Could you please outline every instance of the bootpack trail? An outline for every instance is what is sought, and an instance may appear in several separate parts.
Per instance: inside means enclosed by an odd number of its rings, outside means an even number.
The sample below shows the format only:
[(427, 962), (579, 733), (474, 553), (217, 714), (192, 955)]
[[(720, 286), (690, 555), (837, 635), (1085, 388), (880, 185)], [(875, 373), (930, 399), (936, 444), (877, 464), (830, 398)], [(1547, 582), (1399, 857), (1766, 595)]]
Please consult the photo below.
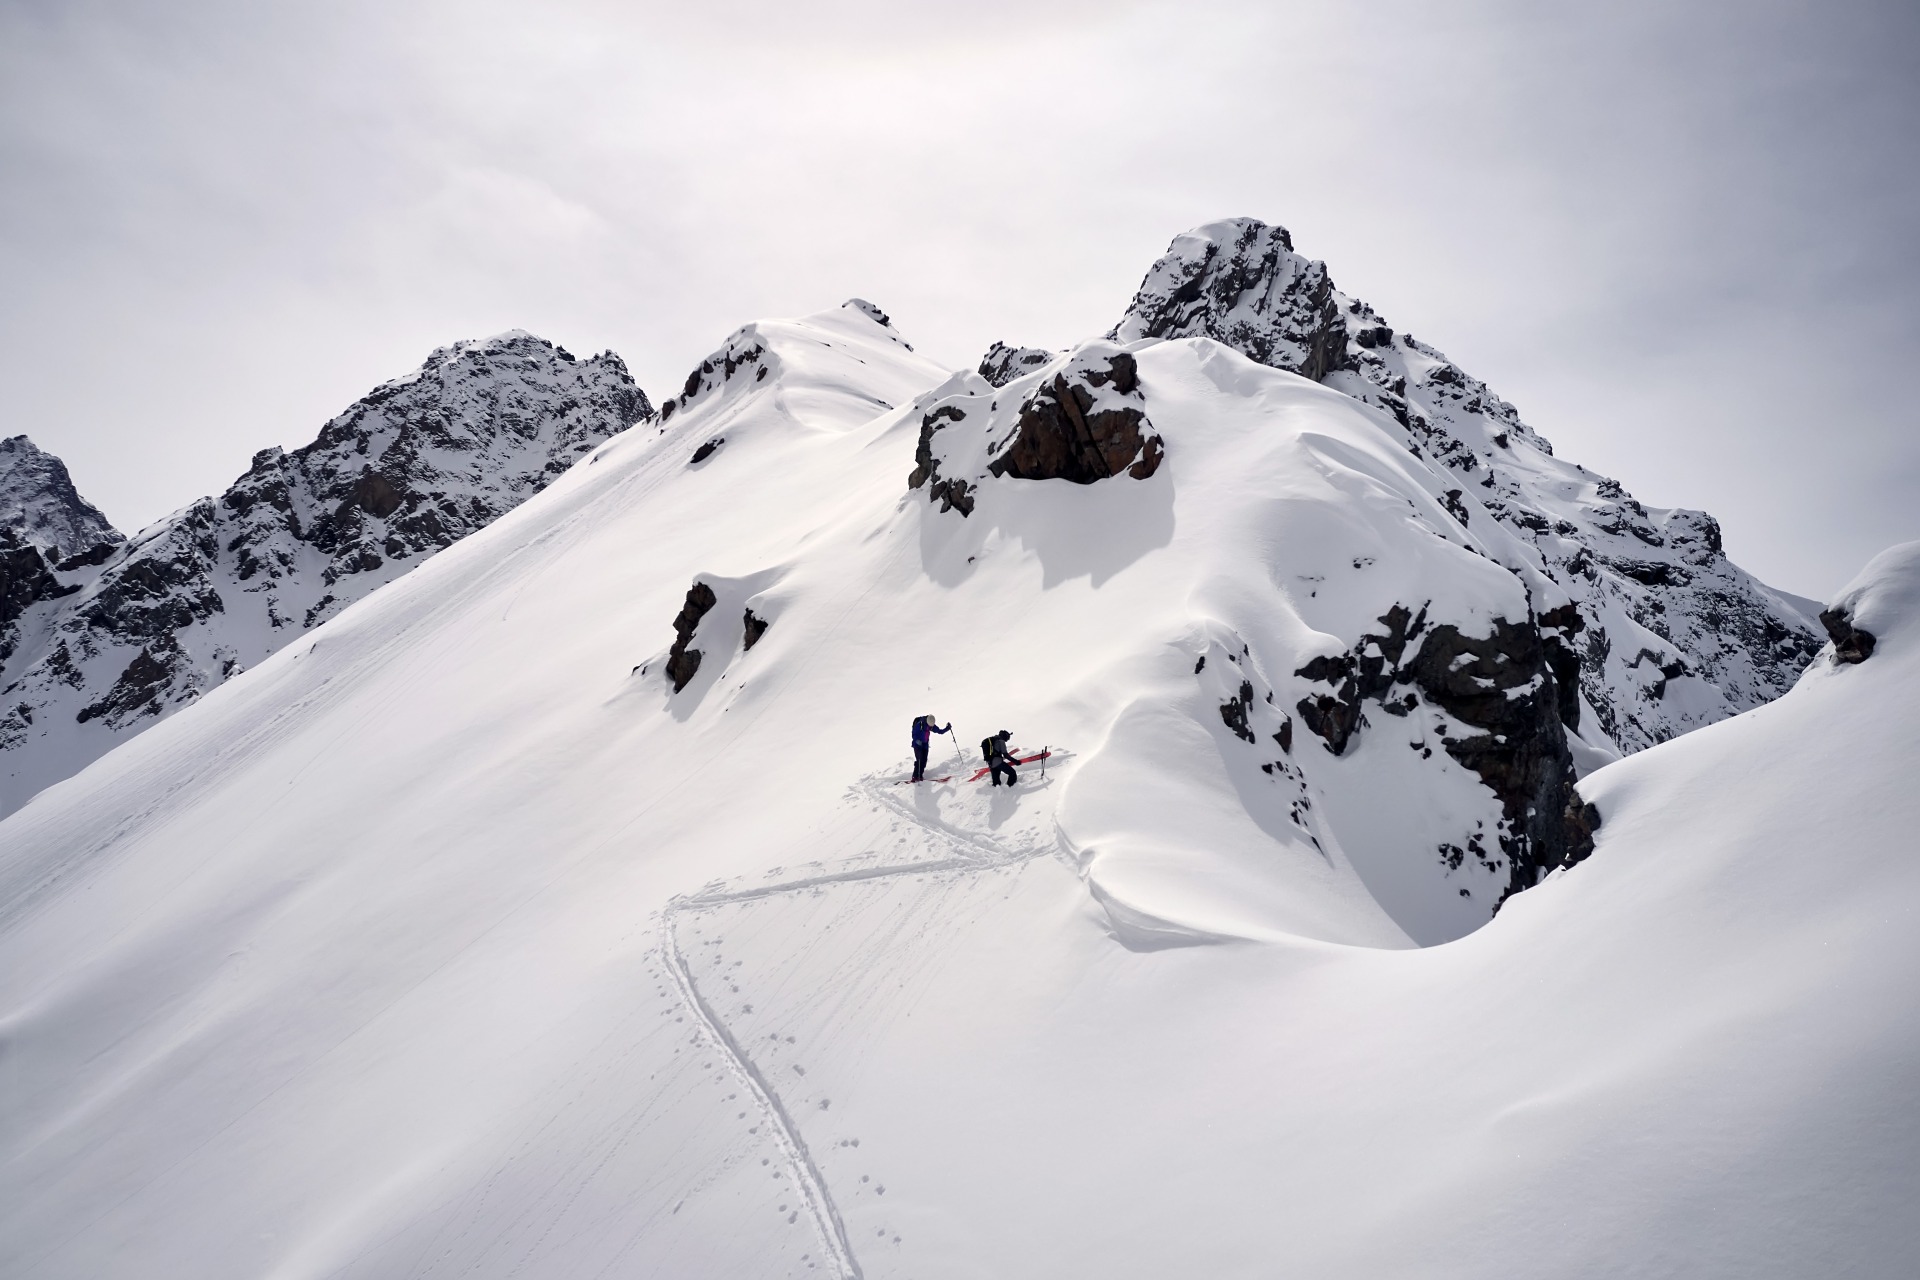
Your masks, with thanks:
[[(767, 1074), (756, 1063), (712, 1000), (702, 993), (677, 934), (682, 917), (742, 903), (809, 893), (865, 882), (953, 873), (976, 875), (1058, 853), (1058, 841), (1013, 846), (986, 833), (969, 830), (916, 811), (893, 788), (900, 782), (871, 776), (849, 789), (849, 801), (865, 801), (915, 825), (946, 850), (945, 856), (913, 861), (842, 865), (779, 881), (731, 890), (713, 886), (671, 899), (661, 914), (661, 951), (679, 998), (703, 1038), (719, 1054), (763, 1118), (789, 1170), (815, 1232), (836, 1273), (845, 1280), (864, 1280), (864, 1274), (829, 1186), (796, 1121)], [(1028, 796), (1046, 787), (1051, 780), (1034, 779), (1019, 789)], [(1066, 754), (1055, 750), (1026, 756), (1021, 764)], [(988, 772), (982, 767), (969, 781), (976, 781)]]

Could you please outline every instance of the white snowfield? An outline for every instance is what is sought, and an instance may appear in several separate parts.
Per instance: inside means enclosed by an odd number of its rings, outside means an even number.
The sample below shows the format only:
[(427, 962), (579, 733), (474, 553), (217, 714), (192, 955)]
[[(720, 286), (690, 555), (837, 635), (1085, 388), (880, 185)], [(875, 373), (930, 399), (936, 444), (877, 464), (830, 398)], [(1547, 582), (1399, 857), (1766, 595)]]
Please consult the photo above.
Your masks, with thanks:
[[(1859, 666), (1820, 660), (1782, 700), (1599, 769), (1581, 787), (1603, 816), (1593, 857), (1491, 911), (1505, 873), (1435, 851), (1497, 828), (1500, 803), (1436, 744), (1455, 730), (1435, 707), (1371, 718), (1338, 758), (1296, 722), (1289, 751), (1273, 738), (1311, 657), (1347, 651), (1396, 602), (1471, 632), (1558, 602), (1492, 520), (1451, 520), (1441, 477), (1399, 445), (1376, 410), (1201, 338), (1129, 344), (1164, 464), (1089, 485), (984, 477), (968, 517), (905, 489), (924, 415), (951, 402), (999, 422), (1045, 369), (1000, 389), (922, 360), (865, 306), (741, 330), (685, 403), (603, 445), (543, 492), (0, 822), (0, 1273), (10, 1277), (1426, 1277), (1899, 1275), (1920, 1249), (1920, 1017), (1916, 1013), (1920, 718), (1920, 543), (1877, 559), (1844, 598), (1878, 646)], [(1009, 791), (974, 781), (936, 737), (929, 785), (905, 786), (908, 721), (935, 711), (972, 759), (993, 730), (1057, 753)], [(717, 600), (691, 635), (700, 666), (678, 694), (663, 675), (675, 619), (697, 578)], [(1250, 685), (1249, 744), (1220, 712)]]

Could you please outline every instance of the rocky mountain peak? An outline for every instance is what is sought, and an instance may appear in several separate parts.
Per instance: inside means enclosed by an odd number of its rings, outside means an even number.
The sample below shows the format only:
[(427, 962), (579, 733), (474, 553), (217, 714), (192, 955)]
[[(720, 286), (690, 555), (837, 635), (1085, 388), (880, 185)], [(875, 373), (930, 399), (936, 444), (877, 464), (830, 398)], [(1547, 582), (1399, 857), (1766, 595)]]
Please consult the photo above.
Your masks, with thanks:
[[(30, 795), (267, 656), (439, 550), (493, 522), (550, 483), (598, 443), (651, 414), (649, 401), (613, 352), (582, 359), (543, 339), (518, 330), (435, 349), (414, 372), (381, 384), (322, 427), (314, 441), (298, 449), (264, 448), (226, 492), (194, 502), (129, 542), (118, 539), (36, 571), (16, 549), (0, 548), (10, 576), (0, 594), (15, 604), (0, 610), (0, 813), (19, 806)], [(47, 458), (27, 444), (5, 456), (15, 459)]]
[(39, 449), (25, 434), (0, 440), (0, 528), (11, 530), (23, 541), (42, 548), (53, 561), (84, 554), (103, 544), (118, 545), (125, 538), (97, 508), (80, 496), (62, 460)]
[(1176, 238), (1147, 274), (1125, 314), (1108, 336), (1123, 343), (1144, 338), (1210, 336), (1261, 363), (1318, 380), (1346, 363), (1347, 333), (1325, 264), (1295, 254), (1287, 229), (1248, 218), (1238, 218), (1205, 225)]
[(1244, 217), (1207, 224), (1176, 238), (1148, 273), (1110, 337), (1122, 341), (1207, 336), (1256, 361), (1318, 381), (1390, 416), (1412, 453), (1440, 464), (1458, 484), (1448, 506), (1462, 522), (1471, 518), (1461, 496), (1471, 492), (1488, 514), (1519, 536), (1535, 569), (1569, 592), (1580, 615), (1580, 693), (1591, 708), (1603, 755), (1639, 749), (1768, 701), (1788, 690), (1825, 638), (1799, 607), (1726, 560), (1717, 521), (1704, 512), (1645, 508), (1617, 481), (1555, 458), (1551, 444), (1523, 421), (1515, 407), (1432, 347), (1396, 330), (1373, 307), (1338, 290), (1323, 263), (1298, 254), (1286, 229)]

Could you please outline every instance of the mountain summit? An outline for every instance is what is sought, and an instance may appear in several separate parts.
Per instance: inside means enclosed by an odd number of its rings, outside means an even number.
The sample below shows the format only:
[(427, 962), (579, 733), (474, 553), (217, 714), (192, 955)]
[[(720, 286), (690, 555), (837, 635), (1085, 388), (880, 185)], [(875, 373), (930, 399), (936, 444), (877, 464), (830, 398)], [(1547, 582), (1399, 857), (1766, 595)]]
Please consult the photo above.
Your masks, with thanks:
[(0, 812), (8, 811), (164, 716), (191, 702), (452, 543), (499, 518), (543, 488), (590, 448), (650, 413), (648, 400), (612, 352), (583, 361), (542, 339), (517, 331), (437, 349), (413, 374), (382, 384), (326, 425), (312, 443), (291, 452), (266, 448), (223, 495), (202, 499), (125, 541), (74, 494), (63, 467), (20, 438), (0, 447), (7, 506), (50, 547), (90, 546), (54, 567), (54, 576), (5, 622), (0, 671)]
[(38, 449), (26, 435), (0, 440), (0, 530), (11, 531), (17, 539), (42, 548), (53, 563), (125, 541), (102, 513), (78, 493), (62, 460)]
[(1701, 511), (1648, 509), (1614, 480), (1556, 458), (1549, 443), (1521, 419), (1515, 408), (1432, 347), (1394, 329), (1367, 304), (1337, 290), (1324, 263), (1297, 254), (1286, 229), (1245, 218), (1212, 223), (1177, 237), (1150, 270), (1110, 338), (1121, 341), (1200, 336), (1223, 342), (1250, 359), (1318, 381), (1392, 416), (1415, 455), (1431, 459), (1456, 480), (1455, 504), (1465, 495), (1529, 546), (1529, 558), (1571, 594), (1580, 614), (1578, 685), (1602, 733), (1622, 751), (1634, 751), (1771, 700), (1789, 689), (1825, 638), (1791, 598), (1766, 587), (1725, 558), (1718, 522)]

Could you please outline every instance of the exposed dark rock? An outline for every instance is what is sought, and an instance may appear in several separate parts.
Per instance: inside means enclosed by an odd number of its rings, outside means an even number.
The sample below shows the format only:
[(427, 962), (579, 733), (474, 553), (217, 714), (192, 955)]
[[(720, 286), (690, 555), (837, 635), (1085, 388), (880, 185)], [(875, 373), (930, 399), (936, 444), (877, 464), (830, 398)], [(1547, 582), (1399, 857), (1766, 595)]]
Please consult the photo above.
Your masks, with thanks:
[[(180, 657), (178, 649), (157, 645), (142, 648), (104, 697), (84, 707), (76, 716), (81, 724), (97, 718), (103, 718), (116, 728), (130, 719), (158, 714), (163, 695), (170, 686), (174, 675), (173, 664)], [(165, 661), (155, 655), (154, 648), (160, 648)]]
[(1818, 615), (1834, 646), (1834, 661), (1841, 664), (1859, 664), (1871, 657), (1878, 642), (1873, 634), (1854, 626), (1850, 615), (1844, 608), (1828, 608)]
[(701, 619), (717, 604), (717, 596), (708, 584), (696, 581), (690, 589), (673, 625), (676, 638), (665, 665), (665, 673), (675, 693), (679, 692), (697, 674), (702, 658), (701, 651), (690, 646)]
[(749, 607), (744, 613), (743, 630), (743, 648), (750, 651), (770, 626), (770, 620), (757, 617)]
[(125, 540), (100, 511), (78, 493), (62, 460), (37, 448), (26, 435), (0, 440), (0, 528), (14, 530), (20, 542), (40, 546), (49, 565), (72, 558), (100, 545), (117, 546)]
[(1178, 238), (1148, 272), (1122, 320), (1108, 336), (1122, 342), (1149, 337), (1209, 336), (1257, 361), (1319, 381), (1347, 364), (1348, 330), (1324, 263), (1298, 257), (1286, 229), (1249, 219), (1233, 219)]
[(1325, 695), (1317, 695), (1299, 700), (1296, 708), (1308, 730), (1321, 737), (1335, 756), (1341, 755), (1359, 726), (1360, 712), (1357, 704)]
[(353, 483), (351, 490), (352, 501), (362, 510), (380, 520), (390, 516), (402, 506), (405, 499), (400, 490), (388, 479), (372, 469), (366, 469)]
[[(1591, 827), (1599, 819), (1579, 806), (1564, 725), (1565, 712), (1542, 619), (1518, 623), (1496, 618), (1487, 637), (1468, 636), (1452, 624), (1429, 625), (1424, 605), (1417, 613), (1397, 604), (1379, 619), (1385, 631), (1364, 636), (1348, 653), (1317, 656), (1294, 674), (1333, 688), (1301, 699), (1296, 707), (1309, 731), (1322, 738), (1333, 755), (1343, 754), (1364, 723), (1363, 704), (1372, 701), (1389, 714), (1406, 715), (1424, 699), (1476, 733), (1441, 741), (1449, 756), (1476, 772), (1500, 800), (1505, 818), (1499, 839), (1509, 867), (1507, 894), (1532, 886), (1546, 870), (1580, 860), (1591, 848)], [(1578, 612), (1555, 609), (1550, 615), (1555, 635), (1578, 630)], [(1407, 684), (1419, 692), (1396, 693), (1396, 686)]]
[(1602, 824), (1600, 813), (1596, 806), (1581, 799), (1576, 791), (1570, 798), (1563, 816), (1563, 823), (1567, 840), (1564, 865), (1573, 865), (1585, 860), (1594, 850), (1594, 837)]
[(29, 607), (39, 602), (64, 597), (79, 590), (78, 584), (63, 584), (50, 569), (40, 547), (23, 539), (16, 529), (0, 526), (0, 662), (11, 656), (18, 644), (17, 622)]
[(689, 373), (678, 396), (662, 404), (659, 420), (664, 425), (676, 410), (684, 412), (695, 402), (719, 390), (744, 370), (754, 369), (756, 382), (765, 376), (767, 349), (749, 327), (734, 334), (725, 347), (706, 358)]
[(996, 341), (989, 349), (978, 365), (977, 373), (995, 387), (1002, 387), (1022, 376), (1043, 367), (1059, 357), (1059, 353), (1036, 348), (1015, 347)]
[(1558, 713), (1562, 723), (1569, 730), (1578, 730), (1580, 714), (1580, 653), (1572, 639), (1585, 629), (1585, 622), (1577, 607), (1570, 602), (1543, 613), (1538, 619), (1546, 661), (1554, 676)]
[(1237, 696), (1220, 705), (1220, 713), (1225, 724), (1237, 737), (1250, 744), (1255, 742), (1255, 735), (1249, 724), (1248, 715), (1253, 699), (1253, 690), (1250, 682), (1242, 680)]
[(725, 442), (724, 437), (714, 437), (701, 444), (692, 455), (689, 465), (697, 465), (713, 455)]
[[(1021, 406), (1016, 433), (989, 467), (991, 474), (1032, 480), (1059, 479), (1086, 484), (1124, 473), (1141, 480), (1155, 473), (1163, 455), (1161, 440), (1147, 420), (1140, 394), (1136, 361), (1129, 353), (1119, 352), (1106, 359), (1104, 368), (1090, 367), (1059, 374), (1034, 392)], [(1117, 403), (1097, 393), (1105, 387), (1139, 404)]]
[(94, 567), (103, 564), (115, 554), (124, 544), (123, 542), (101, 542), (86, 550), (61, 560), (54, 567), (62, 572), (73, 572), (84, 567)]

